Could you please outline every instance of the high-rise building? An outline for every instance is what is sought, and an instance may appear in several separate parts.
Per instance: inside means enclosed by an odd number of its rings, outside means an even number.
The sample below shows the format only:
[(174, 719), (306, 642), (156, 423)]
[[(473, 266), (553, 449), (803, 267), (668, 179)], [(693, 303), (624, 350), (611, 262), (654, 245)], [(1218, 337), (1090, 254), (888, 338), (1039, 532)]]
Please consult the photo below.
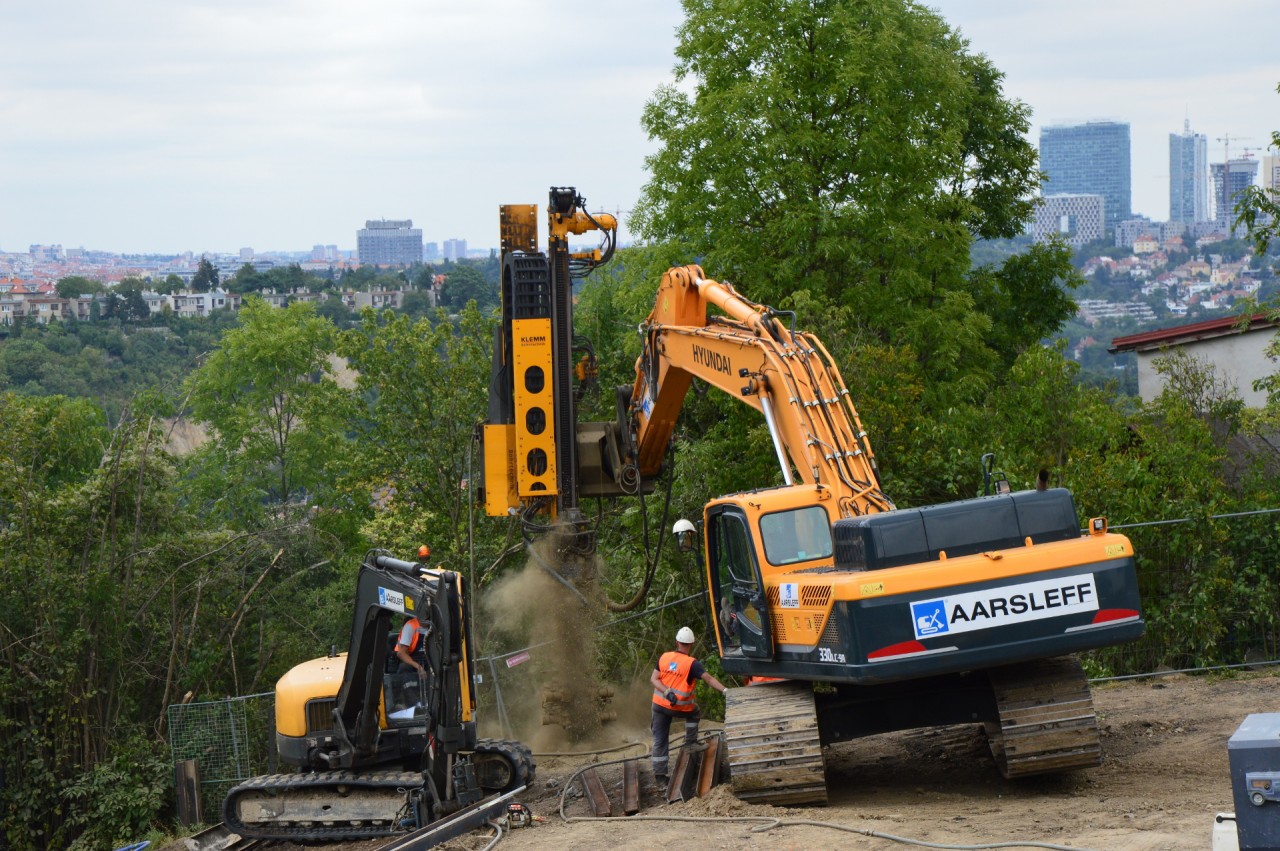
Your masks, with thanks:
[(1072, 247), (1079, 247), (1089, 242), (1102, 239), (1104, 234), (1105, 201), (1100, 194), (1072, 194), (1062, 193), (1042, 196), (1038, 201), (1031, 227), (1033, 239), (1039, 243), (1057, 235)]
[(1076, 125), (1043, 126), (1040, 136), (1040, 166), (1047, 176), (1041, 192), (1046, 196), (1057, 194), (1094, 194), (1103, 196), (1105, 204), (1105, 228), (1111, 232), (1120, 221), (1132, 218), (1130, 128), (1128, 123), (1102, 121)]
[(466, 239), (446, 239), (443, 244), (443, 255), (445, 260), (454, 262), (466, 258), (468, 249)]
[(1203, 134), (1191, 133), (1188, 119), (1181, 134), (1169, 134), (1169, 160), (1170, 200), (1169, 221), (1187, 223), (1206, 221), (1210, 218), (1208, 187), (1207, 137)]
[(1229, 228), (1235, 223), (1235, 207), (1240, 195), (1245, 189), (1253, 184), (1259, 165), (1256, 160), (1243, 158), (1229, 161), (1224, 167), (1224, 163), (1212, 163), (1211, 168), (1211, 176), (1214, 193), (1214, 208), (1216, 221), (1224, 227)]
[(421, 262), (423, 255), (422, 231), (412, 227), (412, 220), (382, 220), (366, 220), (366, 227), (357, 231), (357, 259), (362, 264), (389, 265), (406, 265)]
[(1260, 185), (1273, 199), (1280, 200), (1280, 156), (1274, 155), (1263, 156), (1262, 163), (1262, 172), (1260, 178)]

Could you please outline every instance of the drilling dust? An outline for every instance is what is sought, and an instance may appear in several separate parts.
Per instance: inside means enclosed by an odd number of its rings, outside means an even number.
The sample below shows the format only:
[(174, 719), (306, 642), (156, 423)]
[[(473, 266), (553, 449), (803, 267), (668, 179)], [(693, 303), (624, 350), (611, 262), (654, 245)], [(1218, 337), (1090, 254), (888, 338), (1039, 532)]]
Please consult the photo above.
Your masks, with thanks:
[[(572, 535), (542, 535), (529, 546), (527, 564), (497, 582), (486, 594), (482, 603), (490, 623), (500, 625), (505, 640), (515, 640), (530, 648), (530, 662), (500, 673), (503, 704), (518, 737), (539, 751), (614, 743), (619, 733), (613, 686), (604, 681), (596, 654), (596, 630), (605, 615), (605, 596), (599, 581), (605, 565), (598, 553), (585, 554), (575, 548)], [(624, 699), (632, 703), (636, 698), (629, 686)]]

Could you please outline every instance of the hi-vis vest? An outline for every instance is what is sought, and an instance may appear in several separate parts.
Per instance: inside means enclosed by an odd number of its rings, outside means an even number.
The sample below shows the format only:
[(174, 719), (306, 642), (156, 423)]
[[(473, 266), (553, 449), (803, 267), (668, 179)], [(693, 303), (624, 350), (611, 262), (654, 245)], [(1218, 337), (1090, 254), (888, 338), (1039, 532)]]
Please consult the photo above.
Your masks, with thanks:
[[(668, 651), (661, 656), (658, 665), (659, 678), (663, 685), (661, 689), (654, 689), (653, 703), (678, 712), (691, 712), (695, 709), (694, 698), (694, 684), (689, 682), (689, 673), (695, 659), (677, 651)], [(665, 696), (667, 690), (675, 691), (676, 699), (675, 703), (669, 702)]]
[[(407, 646), (408, 653), (413, 655), (418, 648), (421, 636), (421, 631), (420, 622), (415, 618), (410, 618), (402, 628), (397, 644), (401, 646)], [(407, 633), (411, 634), (411, 638), (406, 642)]]

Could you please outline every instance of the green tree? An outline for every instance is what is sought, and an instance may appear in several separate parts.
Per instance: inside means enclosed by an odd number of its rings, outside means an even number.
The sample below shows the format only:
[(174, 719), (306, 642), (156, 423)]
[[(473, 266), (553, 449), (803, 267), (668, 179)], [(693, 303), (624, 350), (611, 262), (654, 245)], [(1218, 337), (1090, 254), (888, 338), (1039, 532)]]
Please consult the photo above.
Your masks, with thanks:
[(74, 851), (118, 847), (160, 826), (165, 813), (166, 708), (190, 690), (202, 699), (263, 691), (288, 666), (345, 635), (346, 619), (324, 604), (324, 590), (339, 572), (322, 568), (336, 554), (333, 542), (302, 523), (241, 533), (226, 530), (181, 498), (177, 466), (164, 449), (163, 406), (146, 394), (133, 401), (114, 430), (105, 429), (103, 413), (89, 401), (0, 395), (0, 426), (8, 437), (0, 446), (0, 661), (0, 732), (7, 744), (0, 754), (0, 845), (19, 851), (64, 847)]
[(197, 270), (191, 281), (190, 289), (196, 293), (208, 292), (218, 287), (219, 277), (217, 270), (207, 258), (201, 258), (198, 265)]
[(474, 300), (481, 309), (487, 309), (497, 306), (498, 300), (497, 287), (486, 280), (484, 274), (477, 268), (469, 263), (460, 263), (451, 267), (447, 272), (447, 276), (440, 293), (441, 306), (456, 312), (461, 310), (468, 302)]
[(56, 285), (56, 291), (59, 298), (68, 299), (76, 298), (82, 295), (100, 293), (104, 291), (103, 284), (99, 281), (81, 276), (69, 276), (60, 279)]
[(468, 303), (453, 323), (444, 312), (414, 321), (401, 312), (364, 310), (360, 326), (342, 335), (340, 351), (359, 375), (356, 393), (360, 402), (352, 427), (358, 452), (358, 496), (367, 504), (370, 491), (380, 495), (386, 505), (368, 534), (380, 547), (414, 547), (426, 541), (445, 559), (460, 559), (466, 555), (468, 510), (467, 477), (477, 473), (470, 461), (474, 428), (485, 417), (493, 320)]
[[(1259, 255), (1265, 255), (1270, 247), (1271, 243), (1280, 233), (1280, 197), (1274, 189), (1269, 191), (1260, 186), (1250, 185), (1239, 197), (1236, 210), (1237, 216), (1235, 224), (1246, 228), (1248, 239), (1254, 244)], [(1273, 131), (1270, 148), (1274, 150), (1280, 150), (1280, 131)], [(1276, 91), (1280, 94), (1280, 84)]]
[(156, 286), (155, 291), (160, 294), (172, 294), (178, 292), (184, 287), (184, 283), (181, 277), (174, 273), (171, 273), (167, 275), (162, 283)]
[[(782, 3), (689, 0), (677, 47), (676, 82), (658, 90), (644, 111), (643, 124), (660, 149), (646, 160), (651, 173), (632, 224), (647, 239), (677, 241), (714, 276), (740, 282), (754, 300), (786, 306), (796, 291), (808, 290), (816, 306), (849, 305), (858, 334), (895, 348), (909, 347), (926, 371), (932, 396), (969, 377), (969, 393), (981, 386), (998, 360), (1037, 342), (1043, 327), (1053, 327), (1072, 313), (1058, 289), (1071, 282), (1061, 250), (1036, 246), (1016, 269), (984, 268), (969, 274), (971, 240), (1017, 236), (1031, 211), (1030, 200), (1039, 181), (1035, 152), (1025, 139), (1029, 109), (1001, 95), (1001, 74), (929, 9), (903, 0), (827, 0)], [(991, 310), (999, 308), (1002, 319), (1026, 319), (1002, 326), (997, 346)]]
[(249, 297), (239, 313), (240, 326), (225, 332), (217, 347), (187, 382), (194, 417), (209, 427), (213, 438), (206, 450), (204, 477), (209, 489), (207, 495), (244, 522), (256, 514), (261, 504), (275, 509), (315, 497), (327, 488), (326, 461), (341, 462), (345, 438), (342, 427), (344, 394), (334, 381), (329, 357), (334, 351), (335, 329), (329, 321), (316, 315), (315, 306), (301, 301), (276, 310), (258, 298)]
[(244, 293), (259, 291), (265, 289), (268, 285), (266, 276), (259, 273), (251, 263), (246, 262), (240, 268), (226, 283), (226, 288), (229, 292)]
[(150, 311), (142, 294), (147, 288), (147, 282), (139, 278), (133, 277), (125, 277), (115, 288), (115, 293), (121, 301), (112, 305), (112, 318), (128, 321), (142, 321), (150, 318)]

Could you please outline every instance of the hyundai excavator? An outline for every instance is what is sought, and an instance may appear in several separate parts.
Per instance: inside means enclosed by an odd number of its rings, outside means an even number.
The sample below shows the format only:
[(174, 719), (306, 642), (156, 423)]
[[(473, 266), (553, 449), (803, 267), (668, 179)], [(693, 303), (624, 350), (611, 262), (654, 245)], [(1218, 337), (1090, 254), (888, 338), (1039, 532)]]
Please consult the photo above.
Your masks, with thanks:
[[(222, 807), (225, 825), (245, 839), (341, 841), (389, 836), (437, 824), (447, 817), (470, 814), (498, 795), (524, 787), (536, 773), (530, 749), (516, 741), (477, 738), (470, 615), (460, 574), (394, 558), (383, 551), (368, 553), (358, 574), (349, 650), (299, 664), (279, 679), (275, 690), (276, 747), (279, 760), (296, 771), (253, 778), (230, 789)], [(394, 651), (395, 638), (405, 618), (416, 619), (419, 639), (415, 646), (422, 669), (403, 672)], [(458, 820), (468, 830), (484, 820)]]
[[(617, 422), (585, 424), (511, 412), (485, 426), (483, 499), (489, 514), (546, 512), (555, 500), (570, 503), (587, 488), (611, 496), (644, 491), (660, 473), (686, 395), (695, 378), (759, 410), (772, 440), (782, 484), (710, 499), (703, 512), (700, 554), (707, 610), (724, 671), (756, 684), (727, 690), (725, 732), (732, 789), (741, 799), (773, 804), (820, 804), (827, 800), (823, 746), (877, 733), (941, 725), (982, 723), (999, 772), (1010, 778), (1090, 767), (1100, 763), (1100, 741), (1089, 685), (1074, 653), (1140, 639), (1144, 631), (1132, 544), (1097, 516), (1081, 534), (1072, 495), (1064, 488), (1008, 493), (902, 510), (881, 490), (871, 445), (835, 363), (817, 337), (795, 329), (797, 316), (756, 303), (692, 264), (665, 272), (641, 332), (644, 338), (632, 386), (620, 388)], [(547, 326), (545, 337), (522, 332), (505, 305), (495, 350), (490, 413), (542, 384), (543, 373), (568, 376), (571, 321)], [(546, 466), (540, 447), (582, 447), (563, 481), (531, 477)], [(549, 384), (534, 406), (572, 410), (572, 384)], [(687, 520), (675, 524), (682, 548), (692, 549), (696, 527)], [(511, 338), (538, 351), (537, 357), (512, 358)], [(510, 260), (517, 269), (525, 254), (514, 249)]]

